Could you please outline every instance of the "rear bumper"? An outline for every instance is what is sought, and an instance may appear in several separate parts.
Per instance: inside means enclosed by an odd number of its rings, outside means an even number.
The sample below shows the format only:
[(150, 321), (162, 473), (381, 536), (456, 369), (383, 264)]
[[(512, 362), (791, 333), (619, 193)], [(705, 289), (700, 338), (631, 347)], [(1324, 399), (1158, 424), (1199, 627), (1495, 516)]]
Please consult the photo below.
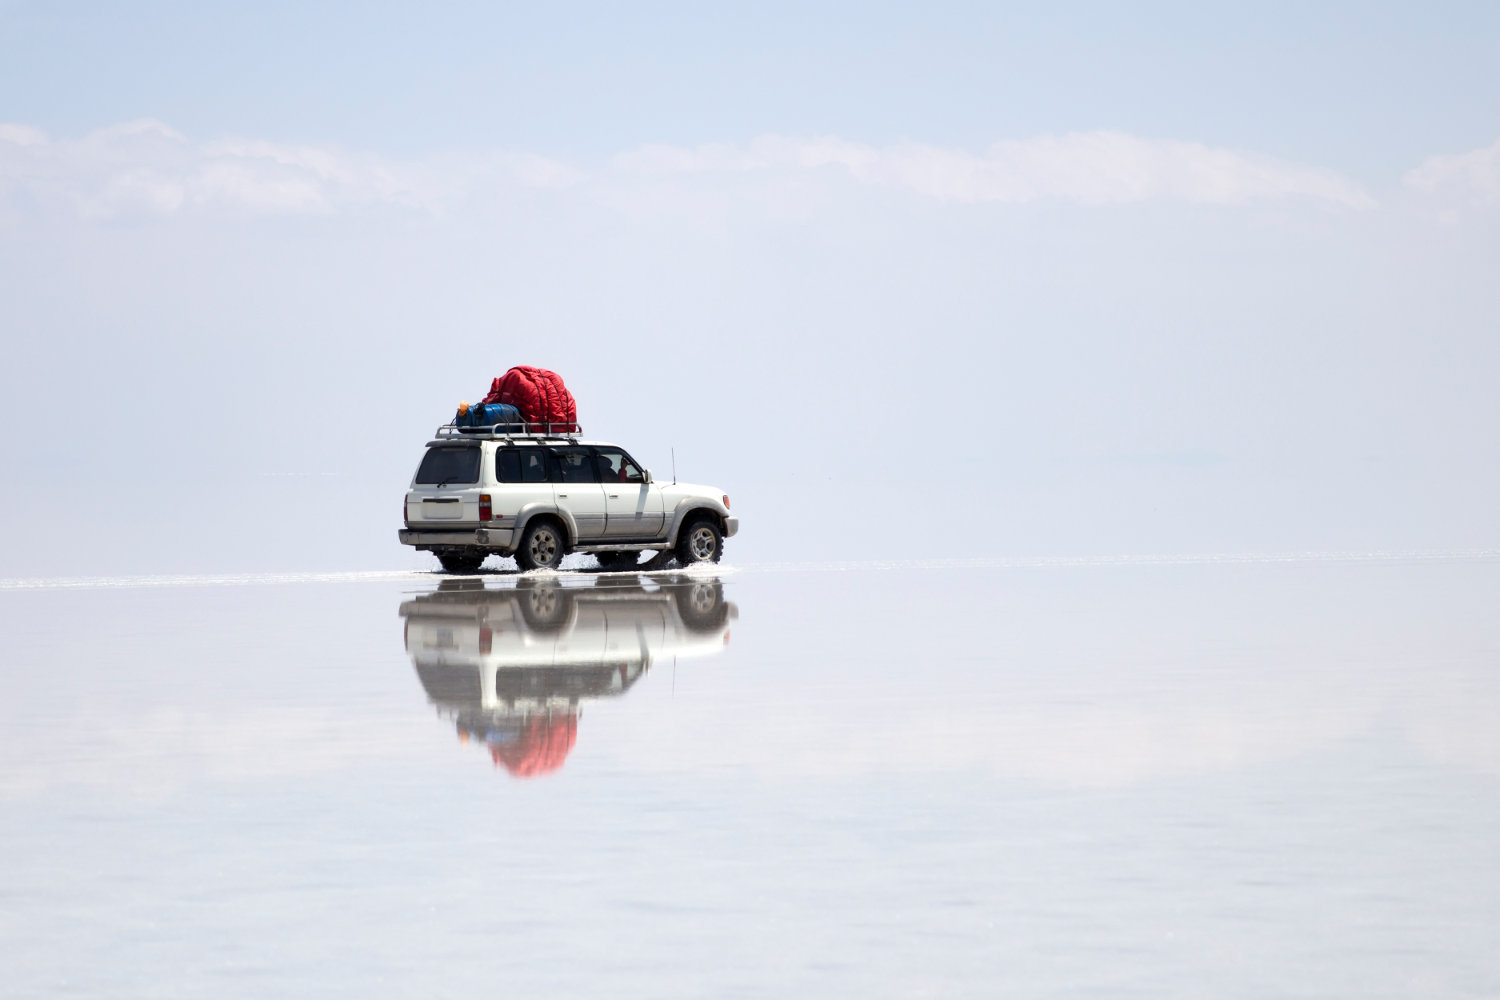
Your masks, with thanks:
[(496, 548), (509, 549), (512, 545), (515, 530), (508, 528), (480, 528), (473, 532), (474, 543), (487, 548)]
[(407, 528), (398, 530), (398, 537), (401, 543), (419, 548), (444, 547), (459, 547), (510, 548), (513, 530), (488, 528), (453, 530), (420, 530)]
[(735, 516), (729, 516), (724, 519), (725, 523), (724, 534), (725, 538), (734, 536), (737, 532), (739, 527), (739, 519)]

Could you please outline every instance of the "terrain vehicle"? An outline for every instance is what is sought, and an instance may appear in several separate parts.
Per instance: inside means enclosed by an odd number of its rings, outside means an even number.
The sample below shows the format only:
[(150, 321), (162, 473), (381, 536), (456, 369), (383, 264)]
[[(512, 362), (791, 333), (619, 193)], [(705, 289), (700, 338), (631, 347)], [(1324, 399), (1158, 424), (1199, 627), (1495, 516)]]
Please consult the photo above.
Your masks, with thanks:
[(522, 569), (555, 568), (568, 552), (593, 552), (605, 569), (633, 567), (645, 550), (670, 551), (681, 565), (720, 561), (724, 539), (738, 532), (738, 519), (729, 513), (729, 495), (707, 486), (658, 482), (621, 447), (609, 443), (580, 441), (577, 425), (546, 425), (539, 431), (519, 431), (513, 424), (473, 429), (445, 425), (429, 443), (404, 500), (404, 528), (399, 531), (400, 542), (435, 554), (447, 572), (473, 573), (488, 555), (514, 556)]
[(688, 659), (718, 655), (724, 650), (739, 609), (725, 598), (723, 584), (716, 579), (672, 574), (600, 574), (581, 586), (577, 577), (518, 577), (512, 587), (486, 587), (481, 579), (443, 580), (436, 590), (403, 602), (398, 611), (404, 622), (404, 644), (424, 691), (440, 717), (450, 720), (462, 741), (483, 743), (496, 763), (519, 777), (536, 777), (559, 769), (576, 741), (582, 702), (625, 695), (658, 658)]

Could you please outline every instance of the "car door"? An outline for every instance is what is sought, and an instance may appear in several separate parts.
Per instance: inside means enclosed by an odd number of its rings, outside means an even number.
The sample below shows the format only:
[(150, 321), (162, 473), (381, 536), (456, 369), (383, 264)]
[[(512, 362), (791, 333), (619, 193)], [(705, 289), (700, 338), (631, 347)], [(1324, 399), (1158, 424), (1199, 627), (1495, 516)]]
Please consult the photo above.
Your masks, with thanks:
[(551, 457), (545, 448), (534, 446), (504, 446), (496, 449), (494, 465), (496, 482), (493, 491), (493, 517), (496, 527), (514, 528), (517, 514), (525, 505), (539, 502), (550, 506), (554, 503), (553, 488), (548, 467)]
[(605, 535), (609, 539), (651, 539), (660, 535), (664, 522), (664, 503), (660, 489), (645, 481), (646, 477), (638, 464), (620, 448), (595, 446), (596, 462), (605, 496), (607, 515)]
[(606, 521), (606, 497), (602, 486), (598, 481), (592, 448), (584, 446), (559, 446), (550, 448), (553, 490), (557, 505), (571, 514), (576, 524), (579, 542), (598, 541), (604, 536)]

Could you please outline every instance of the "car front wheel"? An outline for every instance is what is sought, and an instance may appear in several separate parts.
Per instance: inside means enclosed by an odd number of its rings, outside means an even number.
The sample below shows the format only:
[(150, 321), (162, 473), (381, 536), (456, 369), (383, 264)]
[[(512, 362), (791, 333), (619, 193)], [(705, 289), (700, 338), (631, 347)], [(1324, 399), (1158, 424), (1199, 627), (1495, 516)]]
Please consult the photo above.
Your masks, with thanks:
[(691, 522), (683, 528), (676, 545), (675, 554), (679, 565), (686, 567), (693, 564), (719, 561), (722, 554), (722, 535), (715, 521), (706, 518)]
[(681, 618), (688, 629), (695, 632), (707, 632), (722, 628), (728, 619), (728, 603), (724, 600), (722, 584), (716, 581), (696, 583), (677, 592), (677, 607)]

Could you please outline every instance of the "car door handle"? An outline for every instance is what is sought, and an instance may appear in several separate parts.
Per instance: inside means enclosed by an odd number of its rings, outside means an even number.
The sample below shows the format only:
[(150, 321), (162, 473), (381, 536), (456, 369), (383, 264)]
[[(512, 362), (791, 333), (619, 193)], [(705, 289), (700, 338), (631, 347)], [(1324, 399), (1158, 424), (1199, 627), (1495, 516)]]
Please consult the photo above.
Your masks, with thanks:
[(568, 498), (568, 494), (557, 494), (558, 499), (564, 499)]
[(619, 494), (609, 494), (609, 498), (612, 499), (617, 499), (619, 498)]

